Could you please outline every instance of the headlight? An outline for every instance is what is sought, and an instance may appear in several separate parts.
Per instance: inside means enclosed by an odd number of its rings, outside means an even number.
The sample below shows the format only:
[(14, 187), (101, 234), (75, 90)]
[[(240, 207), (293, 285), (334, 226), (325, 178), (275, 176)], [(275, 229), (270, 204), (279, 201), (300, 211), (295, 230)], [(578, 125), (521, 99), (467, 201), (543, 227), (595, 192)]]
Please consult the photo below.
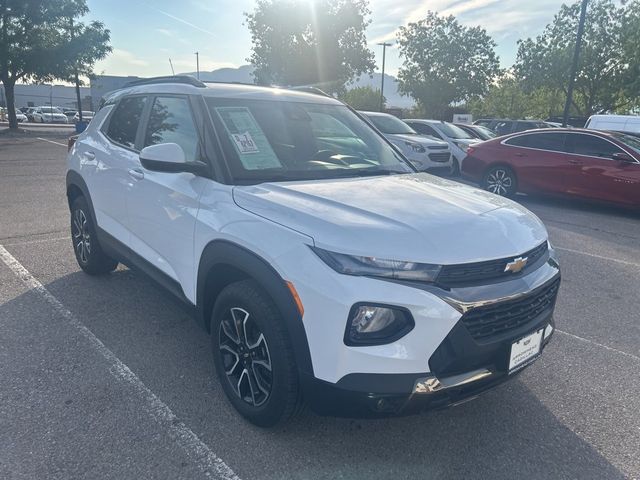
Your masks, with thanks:
[(357, 276), (366, 276), (387, 278), (416, 281), (429, 282), (434, 282), (441, 268), (441, 265), (436, 265), (412, 262), (383, 259), (372, 257), (356, 256), (332, 252), (314, 247), (310, 247), (326, 264), (339, 273)]
[(415, 323), (410, 313), (405, 309), (397, 307), (378, 305), (356, 304), (351, 308), (343, 342), (349, 346), (365, 346), (386, 344), (397, 340), (413, 329)]
[(418, 153), (425, 153), (426, 149), (422, 146), (416, 143), (405, 141), (405, 145), (410, 148), (413, 152)]
[(454, 142), (456, 146), (462, 150), (464, 152), (466, 152), (469, 147), (469, 145), (465, 143), (461, 142)]

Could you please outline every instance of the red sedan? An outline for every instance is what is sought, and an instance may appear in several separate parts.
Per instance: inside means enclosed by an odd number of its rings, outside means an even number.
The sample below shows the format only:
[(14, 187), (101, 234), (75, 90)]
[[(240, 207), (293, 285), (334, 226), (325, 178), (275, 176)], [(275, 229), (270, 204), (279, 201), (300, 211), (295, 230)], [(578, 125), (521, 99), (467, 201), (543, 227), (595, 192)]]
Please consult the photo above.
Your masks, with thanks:
[(501, 137), (477, 144), (469, 148), (461, 169), (464, 176), (480, 184), (484, 189), (500, 195), (511, 196), (517, 192), (558, 194), (586, 198), (640, 208), (640, 138), (621, 133), (579, 129), (544, 129), (527, 131)]

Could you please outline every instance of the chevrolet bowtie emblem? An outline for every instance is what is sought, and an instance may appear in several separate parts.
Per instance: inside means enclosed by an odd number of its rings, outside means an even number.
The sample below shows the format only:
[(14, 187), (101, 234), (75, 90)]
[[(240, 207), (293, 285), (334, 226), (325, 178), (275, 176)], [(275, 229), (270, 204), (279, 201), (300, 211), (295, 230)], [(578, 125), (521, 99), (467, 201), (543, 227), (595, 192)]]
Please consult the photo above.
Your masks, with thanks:
[(526, 266), (528, 259), (527, 257), (519, 257), (506, 264), (504, 271), (505, 272), (518, 273)]

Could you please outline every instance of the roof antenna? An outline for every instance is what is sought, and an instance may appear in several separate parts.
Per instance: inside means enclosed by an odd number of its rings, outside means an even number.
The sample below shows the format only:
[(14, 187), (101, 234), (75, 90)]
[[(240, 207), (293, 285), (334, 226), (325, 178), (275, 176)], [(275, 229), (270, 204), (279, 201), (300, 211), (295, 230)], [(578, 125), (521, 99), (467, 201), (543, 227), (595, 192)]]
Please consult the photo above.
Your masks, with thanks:
[(169, 58), (170, 68), (171, 66), (172, 75), (174, 75), (175, 77), (175, 73), (171, 58)]

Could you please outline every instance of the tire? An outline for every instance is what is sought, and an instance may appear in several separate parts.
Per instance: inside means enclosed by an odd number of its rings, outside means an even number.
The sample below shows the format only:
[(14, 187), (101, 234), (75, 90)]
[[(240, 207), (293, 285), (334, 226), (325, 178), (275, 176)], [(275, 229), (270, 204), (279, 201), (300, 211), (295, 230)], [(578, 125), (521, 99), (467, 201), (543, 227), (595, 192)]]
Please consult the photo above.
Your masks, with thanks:
[(73, 200), (71, 207), (71, 235), (74, 251), (78, 264), (83, 271), (91, 275), (100, 275), (108, 273), (116, 269), (118, 265), (118, 261), (105, 254), (98, 242), (95, 225), (85, 198), (81, 196)]
[(452, 166), (450, 175), (454, 177), (456, 177), (460, 175), (460, 165), (458, 161), (455, 157), (453, 157)]
[(250, 422), (260, 427), (272, 427), (286, 422), (299, 411), (302, 403), (295, 359), (290, 339), (279, 311), (270, 297), (254, 280), (245, 280), (228, 285), (220, 294), (213, 309), (211, 320), (211, 343), (215, 366), (220, 382), (229, 401), (240, 414)]
[(515, 172), (510, 167), (504, 166), (495, 166), (488, 169), (483, 177), (482, 188), (495, 194), (507, 197), (513, 197), (517, 192), (517, 178)]

